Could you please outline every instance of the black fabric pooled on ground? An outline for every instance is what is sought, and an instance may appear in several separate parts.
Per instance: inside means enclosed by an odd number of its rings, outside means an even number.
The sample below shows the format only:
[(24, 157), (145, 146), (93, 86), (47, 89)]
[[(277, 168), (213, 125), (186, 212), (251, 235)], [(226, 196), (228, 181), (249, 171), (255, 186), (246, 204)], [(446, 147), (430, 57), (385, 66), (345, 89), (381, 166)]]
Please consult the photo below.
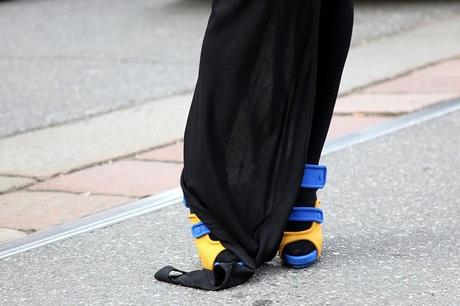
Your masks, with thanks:
[[(184, 167), (180, 181), (183, 192), (189, 206), (212, 232), (213, 236), (242, 260), (245, 265), (226, 263), (213, 272), (204, 270), (182, 272), (169, 266), (159, 270), (155, 276), (160, 280), (189, 287), (211, 290), (218, 290), (240, 284), (248, 280), (259, 266), (273, 258), (276, 254), (289, 214), (298, 194), (307, 156), (317, 88), (317, 77), (319, 26), (322, 1), (316, 0), (214, 0), (210, 17), (203, 43), (198, 78), (186, 126), (184, 138)], [(334, 102), (337, 94), (337, 86), (330, 88)], [(329, 123), (326, 117), (322, 133), (325, 137)], [(179, 276), (170, 276), (179, 271)], [(322, 148), (322, 143), (315, 147)], [(343, 65), (337, 69), (341, 72)]]

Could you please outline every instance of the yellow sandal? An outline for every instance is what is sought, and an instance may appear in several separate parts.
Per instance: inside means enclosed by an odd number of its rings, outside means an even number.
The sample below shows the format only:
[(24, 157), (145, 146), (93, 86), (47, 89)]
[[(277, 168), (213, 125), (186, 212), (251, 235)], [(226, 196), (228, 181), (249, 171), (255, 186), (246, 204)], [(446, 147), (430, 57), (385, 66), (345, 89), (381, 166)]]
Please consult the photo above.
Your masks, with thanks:
[(214, 266), (218, 264), (215, 260), (220, 253), (225, 250), (225, 248), (220, 241), (216, 241), (211, 239), (209, 235), (211, 233), (208, 227), (198, 218), (196, 214), (189, 214), (189, 219), (192, 225), (192, 235), (195, 239), (195, 244), (198, 250), (201, 263), (204, 268), (208, 270), (213, 270)]
[[(279, 247), (279, 255), (281, 258), (284, 265), (294, 268), (304, 268), (311, 265), (320, 257), (323, 244), (323, 234), (321, 224), (323, 221), (323, 213), (320, 208), (320, 201), (316, 200), (315, 207), (293, 207), (288, 221), (312, 222), (311, 228), (301, 231), (285, 231)], [(301, 185), (302, 188), (311, 188), (318, 189), (324, 187), (326, 180), (327, 168), (323, 166), (306, 164)], [(298, 256), (284, 254), (283, 251), (286, 245), (301, 240), (309, 241), (314, 245), (315, 250), (307, 254)]]

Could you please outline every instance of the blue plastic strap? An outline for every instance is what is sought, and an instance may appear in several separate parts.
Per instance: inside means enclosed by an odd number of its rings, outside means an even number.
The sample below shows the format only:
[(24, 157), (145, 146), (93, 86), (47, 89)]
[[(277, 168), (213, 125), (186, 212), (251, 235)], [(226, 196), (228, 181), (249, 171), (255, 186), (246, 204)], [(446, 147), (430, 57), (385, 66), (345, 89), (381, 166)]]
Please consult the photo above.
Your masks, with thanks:
[(310, 253), (305, 255), (295, 256), (284, 254), (283, 259), (284, 262), (289, 265), (295, 268), (301, 268), (306, 267), (312, 264), (316, 261), (318, 254), (319, 253), (315, 250)]
[(313, 222), (322, 223), (324, 219), (323, 217), (323, 213), (321, 209), (312, 207), (293, 207), (293, 209), (292, 209), (289, 217), (289, 221), (296, 221)]
[(326, 183), (327, 171), (327, 167), (322, 165), (319, 165), (305, 164), (304, 173), (301, 184), (301, 187), (306, 188), (319, 189), (324, 187)]
[(195, 238), (199, 238), (207, 234), (210, 234), (211, 232), (207, 226), (204, 223), (200, 222), (195, 224), (191, 227), (192, 236)]

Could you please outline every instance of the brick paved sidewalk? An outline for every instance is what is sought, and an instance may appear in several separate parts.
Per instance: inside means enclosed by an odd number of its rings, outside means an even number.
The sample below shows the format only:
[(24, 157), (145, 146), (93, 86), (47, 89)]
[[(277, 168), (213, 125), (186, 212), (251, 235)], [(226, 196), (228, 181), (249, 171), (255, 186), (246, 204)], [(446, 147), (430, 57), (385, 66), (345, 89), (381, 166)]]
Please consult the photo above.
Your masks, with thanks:
[[(125, 158), (86, 168), (39, 182), (33, 179), (14, 176), (0, 176), (0, 242), (18, 238), (32, 232), (40, 230), (112, 207), (179, 186), (180, 173), (182, 169), (182, 142), (174, 142), (147, 152), (139, 153)], [(444, 61), (390, 80), (368, 87), (339, 98), (329, 134), (328, 140), (361, 130), (392, 119), (397, 116), (412, 112), (427, 106), (460, 96), (460, 58)]]

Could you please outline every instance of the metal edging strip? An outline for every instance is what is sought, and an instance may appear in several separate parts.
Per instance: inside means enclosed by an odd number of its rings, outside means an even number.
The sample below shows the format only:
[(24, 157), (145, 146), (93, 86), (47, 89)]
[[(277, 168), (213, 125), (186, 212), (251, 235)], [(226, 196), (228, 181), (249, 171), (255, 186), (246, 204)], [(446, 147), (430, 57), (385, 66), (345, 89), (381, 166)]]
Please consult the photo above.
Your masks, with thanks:
[(25, 237), (0, 245), (0, 259), (54, 242), (115, 224), (134, 217), (143, 215), (160, 209), (177, 203), (182, 200), (182, 192), (179, 187), (155, 195), (131, 202), (84, 217), (70, 222), (55, 226), (51, 228), (31, 234)]
[[(49, 229), (37, 232), (25, 237), (0, 245), (0, 259), (45, 245), (51, 243), (115, 224), (131, 218), (147, 214), (165, 207), (182, 202), (183, 196), (182, 192), (180, 188), (176, 188), (161, 193), (128, 203), (67, 223), (53, 227)], [(323, 156), (340, 150), (381, 136), (386, 135), (422, 122), (460, 110), (460, 99), (450, 100), (451, 101), (442, 102), (407, 115), (404, 115), (361, 132), (353, 133), (331, 141), (326, 143), (323, 152)]]

